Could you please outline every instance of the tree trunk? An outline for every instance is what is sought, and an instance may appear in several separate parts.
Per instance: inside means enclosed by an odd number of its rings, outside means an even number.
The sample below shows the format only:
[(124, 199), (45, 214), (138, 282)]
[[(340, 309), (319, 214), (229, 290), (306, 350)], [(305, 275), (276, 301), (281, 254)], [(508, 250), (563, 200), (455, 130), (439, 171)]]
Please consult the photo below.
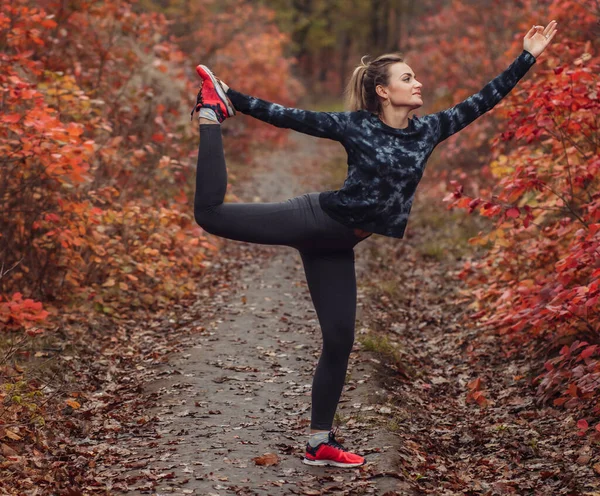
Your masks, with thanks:
[(372, 6), (370, 22), (371, 28), (370, 38), (371, 44), (370, 50), (374, 53), (379, 52), (380, 42), (379, 17), (380, 8), (382, 4), (382, 0), (372, 0)]
[[(310, 23), (306, 23), (302, 28), (294, 31), (293, 36), (293, 40), (296, 44), (297, 48), (297, 55), (300, 67), (303, 73), (312, 78), (313, 74), (311, 66), (311, 53), (306, 41), (310, 27)], [(310, 19), (312, 12), (312, 0), (293, 0), (294, 18), (294, 24), (298, 25), (302, 19)]]
[(350, 53), (350, 40), (348, 34), (348, 32), (344, 32), (341, 45), (340, 54), (339, 74), (340, 78), (340, 91), (342, 92), (345, 90), (347, 73), (348, 73), (348, 60)]

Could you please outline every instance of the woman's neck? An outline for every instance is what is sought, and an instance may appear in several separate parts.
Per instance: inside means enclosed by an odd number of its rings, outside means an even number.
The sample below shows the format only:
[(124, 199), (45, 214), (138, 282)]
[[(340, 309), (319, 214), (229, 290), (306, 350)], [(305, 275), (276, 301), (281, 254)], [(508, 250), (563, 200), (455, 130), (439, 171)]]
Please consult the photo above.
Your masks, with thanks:
[(399, 129), (403, 129), (408, 127), (409, 123), (408, 114), (413, 110), (405, 107), (399, 107), (393, 108), (392, 106), (388, 106), (383, 109), (379, 117), (385, 124), (393, 128)]

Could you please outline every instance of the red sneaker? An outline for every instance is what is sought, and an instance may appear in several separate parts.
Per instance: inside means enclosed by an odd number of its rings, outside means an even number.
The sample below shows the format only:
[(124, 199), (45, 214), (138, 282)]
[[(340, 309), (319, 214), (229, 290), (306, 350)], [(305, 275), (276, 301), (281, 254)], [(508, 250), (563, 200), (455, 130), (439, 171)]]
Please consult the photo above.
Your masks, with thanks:
[(307, 443), (305, 455), (303, 459), (304, 464), (318, 466), (332, 466), (346, 468), (357, 467), (362, 465), (366, 462), (363, 457), (347, 451), (340, 443), (335, 440), (335, 432), (330, 430), (327, 442), (320, 443), (317, 447), (313, 448)]
[(198, 94), (196, 105), (192, 111), (192, 117), (194, 112), (203, 107), (212, 109), (215, 113), (220, 123), (227, 118), (235, 115), (235, 110), (218, 80), (210, 70), (205, 65), (197, 65), (196, 70), (202, 80), (202, 87)]

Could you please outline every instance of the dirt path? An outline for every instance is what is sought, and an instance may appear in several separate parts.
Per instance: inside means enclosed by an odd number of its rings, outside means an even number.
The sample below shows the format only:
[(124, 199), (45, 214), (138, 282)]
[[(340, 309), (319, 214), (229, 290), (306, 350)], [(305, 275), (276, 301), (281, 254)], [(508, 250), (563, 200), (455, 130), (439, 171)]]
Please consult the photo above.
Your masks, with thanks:
[[(356, 352), (352, 354), (347, 381), (337, 414), (343, 425), (340, 433), (346, 445), (365, 455), (370, 464), (359, 469), (349, 470), (308, 467), (301, 462), (309, 429), (311, 381), (320, 351), (321, 337), (317, 319), (310, 298), (299, 254), (294, 249), (227, 242), (216, 263), (236, 271), (235, 285), (215, 297), (216, 319), (210, 313), (193, 324), (196, 338), (187, 352), (176, 355), (158, 373), (160, 379), (144, 388), (144, 393), (157, 395), (157, 407), (148, 412), (149, 417), (157, 418), (160, 437), (151, 439), (131, 439), (125, 449), (130, 452), (121, 481), (127, 480), (128, 494), (275, 495), (302, 494), (382, 494), (407, 487), (406, 483), (385, 474), (395, 466), (400, 448), (376, 419), (386, 417), (385, 394), (373, 379), (373, 362)], [(297, 179), (299, 163), (315, 162), (331, 144), (296, 133), (291, 139), (296, 148), (266, 155), (264, 170), (257, 173), (248, 185), (237, 189), (243, 201), (278, 201), (311, 191)], [(360, 330), (362, 289), (360, 285), (360, 274), (363, 267), (363, 243), (356, 247), (357, 271), (359, 282), (358, 332)], [(277, 465), (258, 466), (252, 459), (268, 453), (277, 455)]]

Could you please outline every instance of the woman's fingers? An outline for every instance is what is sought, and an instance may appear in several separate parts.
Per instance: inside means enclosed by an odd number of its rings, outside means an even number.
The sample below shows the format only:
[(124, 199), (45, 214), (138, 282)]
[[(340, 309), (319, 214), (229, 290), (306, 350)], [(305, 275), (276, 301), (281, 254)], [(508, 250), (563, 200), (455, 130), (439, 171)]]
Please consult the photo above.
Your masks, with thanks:
[(542, 26), (534, 25), (533, 27), (528, 34), (528, 38), (533, 38), (538, 34), (540, 34), (543, 29), (543, 27)]
[(557, 32), (557, 22), (553, 19), (546, 27), (538, 25), (533, 25), (532, 27), (526, 35), (525, 38), (529, 39), (533, 37), (538, 33), (544, 36), (546, 39), (551, 40)]
[(555, 27), (556, 29), (557, 22), (553, 20), (546, 26), (542, 34), (547, 37), (549, 37), (552, 33), (556, 31)]

